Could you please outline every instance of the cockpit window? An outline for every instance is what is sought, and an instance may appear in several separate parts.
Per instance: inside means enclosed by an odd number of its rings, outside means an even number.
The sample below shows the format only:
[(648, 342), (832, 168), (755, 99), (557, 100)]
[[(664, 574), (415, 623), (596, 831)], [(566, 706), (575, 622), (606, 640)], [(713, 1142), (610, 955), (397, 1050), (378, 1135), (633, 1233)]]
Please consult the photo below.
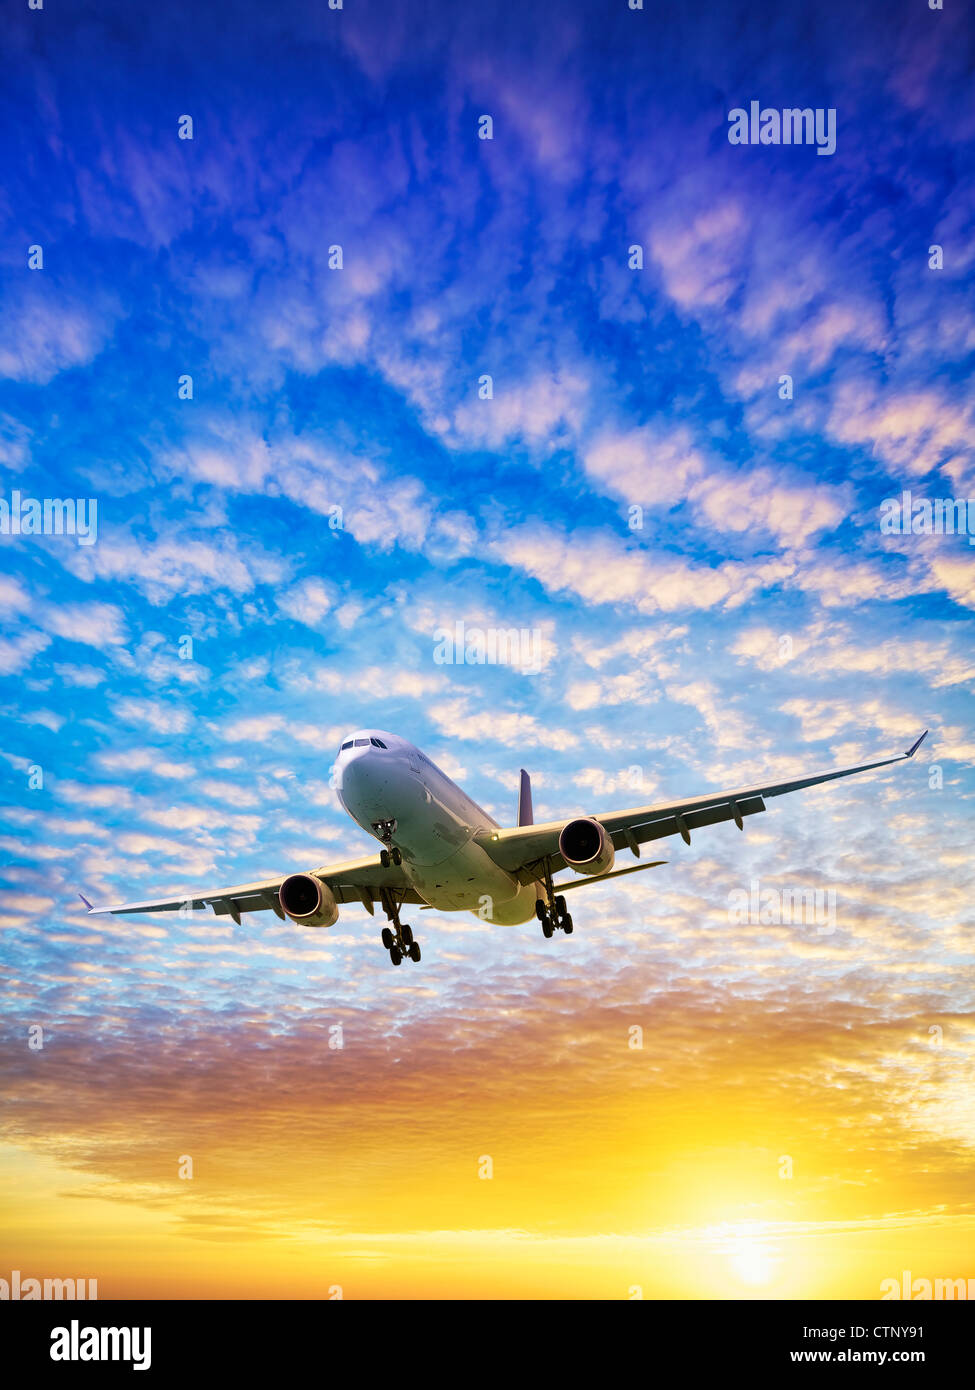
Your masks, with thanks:
[(370, 740), (371, 744), (376, 747), (385, 750), (387, 747), (387, 745), (377, 738), (373, 737)]
[(354, 740), (354, 747), (364, 747), (369, 746), (369, 738), (358, 738)]
[(353, 744), (352, 740), (349, 740), (341, 745), (341, 751), (351, 748)]

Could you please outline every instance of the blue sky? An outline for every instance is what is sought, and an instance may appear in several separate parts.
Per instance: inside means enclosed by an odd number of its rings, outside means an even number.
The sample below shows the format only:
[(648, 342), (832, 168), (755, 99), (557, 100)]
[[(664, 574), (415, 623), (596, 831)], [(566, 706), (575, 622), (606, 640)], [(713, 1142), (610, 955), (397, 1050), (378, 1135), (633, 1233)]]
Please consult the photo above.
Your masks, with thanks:
[[(972, 1047), (970, 976), (974, 550), (963, 536), (880, 534), (880, 502), (905, 490), (975, 500), (972, 267), (975, 256), (975, 130), (964, 14), (909, 5), (686, 6), (660, 14), (601, 4), (436, 7), (348, 2), (343, 10), (235, 4), (225, 7), (103, 5), (80, 14), (49, 8), (12, 19), (2, 111), (8, 152), (0, 213), (0, 460), (3, 494), (97, 499), (97, 544), (59, 536), (0, 536), (5, 789), (3, 955), (14, 1028), (50, 1016), (65, 1035), (97, 1040), (211, 1012), (246, 1030), (256, 1015), (296, 1029), (323, 1000), (381, 1031), (391, 1009), (388, 962), (364, 913), (348, 912), (326, 941), (250, 918), (241, 929), (132, 920), (91, 929), (74, 894), (110, 901), (306, 868), (370, 848), (333, 800), (328, 771), (341, 734), (367, 724), (412, 738), (501, 820), (512, 818), (520, 765), (533, 772), (537, 817), (610, 809), (899, 750), (930, 726), (924, 760), (886, 776), (782, 801), (742, 838), (725, 826), (674, 852), (652, 887), (578, 895), (573, 954), (557, 959), (532, 927), (497, 934), (434, 917), (398, 1019), (424, 1030), (476, 980), (494, 997), (520, 999), (526, 969), (557, 991), (562, 973), (612, 994), (642, 961), (637, 998), (693, 986), (701, 969), (744, 1006), (800, 1004), (810, 980), (900, 1037), (949, 1012)], [(829, 942), (726, 929), (728, 894), (756, 876), (836, 888), (843, 929)], [(837, 150), (730, 145), (727, 113), (755, 98), (767, 106), (836, 108)], [(435, 663), (436, 629), (453, 623), (540, 631), (541, 671)], [(44, 269), (26, 269), (30, 245), (43, 246)], [(906, 958), (921, 964), (892, 1001)], [(975, 1141), (959, 1111), (957, 1143)]]

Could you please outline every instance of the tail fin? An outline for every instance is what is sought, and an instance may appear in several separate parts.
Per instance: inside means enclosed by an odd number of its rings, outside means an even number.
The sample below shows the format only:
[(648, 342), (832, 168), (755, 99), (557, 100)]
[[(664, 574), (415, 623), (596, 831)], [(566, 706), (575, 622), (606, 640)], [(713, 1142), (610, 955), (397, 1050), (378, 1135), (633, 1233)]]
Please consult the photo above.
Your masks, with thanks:
[(524, 826), (533, 824), (533, 813), (530, 777), (526, 770), (520, 769), (520, 787), (518, 809), (518, 826)]

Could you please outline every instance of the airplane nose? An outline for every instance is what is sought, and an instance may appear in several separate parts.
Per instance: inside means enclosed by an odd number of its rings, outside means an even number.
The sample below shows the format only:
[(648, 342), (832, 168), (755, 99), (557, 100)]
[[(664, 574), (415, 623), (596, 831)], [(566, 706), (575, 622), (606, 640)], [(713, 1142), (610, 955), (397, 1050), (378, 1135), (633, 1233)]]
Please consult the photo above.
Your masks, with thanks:
[(341, 772), (341, 797), (347, 808), (361, 824), (381, 819), (395, 818), (401, 809), (404, 773), (389, 753), (368, 747), (349, 751), (349, 757)]
[(382, 760), (376, 751), (370, 747), (351, 749), (341, 775), (342, 793), (361, 801), (371, 801), (377, 796), (381, 796), (388, 781), (388, 768), (384, 769)]

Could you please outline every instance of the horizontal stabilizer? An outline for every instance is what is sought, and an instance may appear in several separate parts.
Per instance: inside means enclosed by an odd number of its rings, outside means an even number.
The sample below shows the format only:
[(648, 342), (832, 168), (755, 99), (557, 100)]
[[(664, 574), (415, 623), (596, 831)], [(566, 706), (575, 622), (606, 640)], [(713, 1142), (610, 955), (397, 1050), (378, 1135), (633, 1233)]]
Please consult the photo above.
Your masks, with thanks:
[(590, 884), (594, 884), (605, 880), (659, 866), (669, 861), (652, 861), (645, 864), (635, 865), (603, 874), (589, 877), (582, 877), (566, 882), (562, 882), (555, 885), (557, 893), (563, 893), (568, 890)]

